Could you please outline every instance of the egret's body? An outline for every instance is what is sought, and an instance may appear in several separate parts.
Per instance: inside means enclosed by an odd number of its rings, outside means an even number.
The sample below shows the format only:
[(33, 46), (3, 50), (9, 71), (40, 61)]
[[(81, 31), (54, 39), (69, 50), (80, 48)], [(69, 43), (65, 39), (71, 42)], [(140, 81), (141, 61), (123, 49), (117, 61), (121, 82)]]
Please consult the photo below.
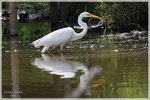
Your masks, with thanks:
[(78, 23), (82, 28), (83, 26), (83, 31), (81, 33), (77, 33), (72, 29), (74, 28), (68, 27), (60, 29), (59, 29), (48, 34), (39, 39), (34, 41), (35, 42), (30, 43), (32, 44), (36, 47), (44, 46), (44, 47), (41, 52), (43, 53), (51, 47), (59, 46), (60, 44), (61, 48), (62, 51), (62, 49), (64, 44), (65, 44), (70, 41), (74, 41), (79, 39), (83, 37), (87, 32), (88, 28), (87, 24), (82, 21), (83, 18), (85, 17), (89, 17), (96, 18), (100, 19), (100, 17), (93, 15), (87, 12), (84, 12), (80, 14), (78, 18)]
[(49, 47), (54, 46), (62, 45), (62, 46), (68, 42), (70, 39), (71, 41), (72, 35), (72, 31), (74, 31), (72, 28), (68, 27), (66, 28), (60, 29), (53, 32), (49, 34), (48, 34), (41, 38), (33, 42), (35, 47), (44, 46), (43, 50), (40, 52), (45, 52)]

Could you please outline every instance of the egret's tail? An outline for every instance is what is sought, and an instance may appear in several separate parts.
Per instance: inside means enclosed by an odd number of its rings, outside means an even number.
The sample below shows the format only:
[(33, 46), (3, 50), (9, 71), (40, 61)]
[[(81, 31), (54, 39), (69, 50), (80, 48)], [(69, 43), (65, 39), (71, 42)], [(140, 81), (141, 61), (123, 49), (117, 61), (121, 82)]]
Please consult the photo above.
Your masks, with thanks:
[(40, 40), (38, 40), (40, 39), (36, 40), (29, 44), (29, 46), (32, 46), (37, 47), (41, 46), (39, 43)]
[(32, 47), (33, 45), (31, 42), (28, 46), (28, 47)]

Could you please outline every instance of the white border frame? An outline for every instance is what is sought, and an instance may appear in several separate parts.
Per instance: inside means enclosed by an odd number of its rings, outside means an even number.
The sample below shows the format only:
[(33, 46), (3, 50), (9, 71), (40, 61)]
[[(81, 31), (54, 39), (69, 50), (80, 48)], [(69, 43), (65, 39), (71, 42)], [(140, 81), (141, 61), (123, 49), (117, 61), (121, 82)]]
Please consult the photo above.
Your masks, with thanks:
[[(107, 100), (114, 99), (120, 99), (118, 100), (122, 99), (131, 100), (135, 99), (142, 100), (149, 100), (150, 94), (149, 90), (150, 90), (149, 84), (150, 82), (150, 76), (149, 78), (150, 74), (149, 72), (150, 68), (149, 69), (150, 65), (149, 63), (150, 49), (149, 50), (150, 43), (149, 45), (150, 37), (150, 31), (149, 33), (150, 25), (150, 14), (149, 16), (150, 12), (150, 1), (148, 0), (1, 0), (0, 3), (0, 100), (22, 100), (20, 99), (27, 100), (38, 100), (36, 99), (41, 100), (41, 99), (44, 100), (42, 99), (47, 100), (71, 100), (69, 99), (76, 100), (86, 100), (84, 99), (93, 100), (103, 99)], [(2, 12), (2, 2), (57, 2), (55, 1), (60, 2), (148, 2), (148, 98), (56, 98), (58, 99), (52, 98), (2, 98), (2, 19), (1, 21), (2, 16), (1, 18)]]

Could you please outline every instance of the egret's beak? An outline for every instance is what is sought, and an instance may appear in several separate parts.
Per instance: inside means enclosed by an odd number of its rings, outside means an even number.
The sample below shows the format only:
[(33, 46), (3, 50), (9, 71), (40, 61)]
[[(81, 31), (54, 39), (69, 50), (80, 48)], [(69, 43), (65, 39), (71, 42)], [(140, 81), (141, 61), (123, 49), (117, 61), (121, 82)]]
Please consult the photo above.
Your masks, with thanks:
[(93, 14), (91, 14), (89, 13), (88, 15), (93, 18), (98, 19), (102, 19), (102, 18)]

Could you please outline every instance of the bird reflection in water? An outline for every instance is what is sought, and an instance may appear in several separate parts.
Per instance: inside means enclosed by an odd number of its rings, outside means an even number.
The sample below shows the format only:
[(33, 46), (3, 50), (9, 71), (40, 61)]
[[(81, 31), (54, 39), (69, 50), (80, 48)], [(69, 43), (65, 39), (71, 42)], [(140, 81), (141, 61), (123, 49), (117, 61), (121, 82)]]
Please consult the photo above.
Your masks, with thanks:
[[(62, 55), (60, 56), (49, 56), (45, 54), (41, 54), (42, 57), (39, 57), (35, 58), (33, 62), (31, 63), (34, 65), (38, 68), (39, 68), (44, 71), (47, 71), (51, 74), (60, 76), (61, 79), (67, 79), (74, 78), (76, 76), (76, 72), (80, 70), (84, 73), (80, 76), (80, 82), (77, 88), (79, 88), (78, 93), (86, 92), (85, 93), (86, 95), (90, 95), (91, 93), (90, 89), (89, 88), (88, 89), (86, 85), (88, 85), (89, 81), (92, 81), (90, 80), (89, 79), (89, 74), (91, 74), (91, 72), (84, 64), (79, 62), (68, 60)], [(75, 95), (71, 96), (73, 97), (78, 97), (81, 95), (79, 94)], [(100, 71), (98, 70), (96, 69), (96, 71)], [(73, 94), (75, 91), (77, 90), (73, 91)], [(93, 73), (94, 71), (94, 70), (92, 71)], [(80, 91), (81, 90), (83, 91)]]
[(42, 56), (43, 57), (35, 58), (34, 62), (31, 63), (44, 71), (49, 71), (50, 74), (60, 75), (60, 78), (71, 78), (75, 77), (75, 72), (78, 72), (76, 71), (80, 70), (85, 73), (81, 76), (87, 77), (85, 76), (88, 76), (89, 71), (87, 67), (83, 64), (78, 62), (66, 60), (63, 56), (62, 54), (61, 57), (55, 56), (51, 57), (47, 55), (43, 54), (41, 54)]

